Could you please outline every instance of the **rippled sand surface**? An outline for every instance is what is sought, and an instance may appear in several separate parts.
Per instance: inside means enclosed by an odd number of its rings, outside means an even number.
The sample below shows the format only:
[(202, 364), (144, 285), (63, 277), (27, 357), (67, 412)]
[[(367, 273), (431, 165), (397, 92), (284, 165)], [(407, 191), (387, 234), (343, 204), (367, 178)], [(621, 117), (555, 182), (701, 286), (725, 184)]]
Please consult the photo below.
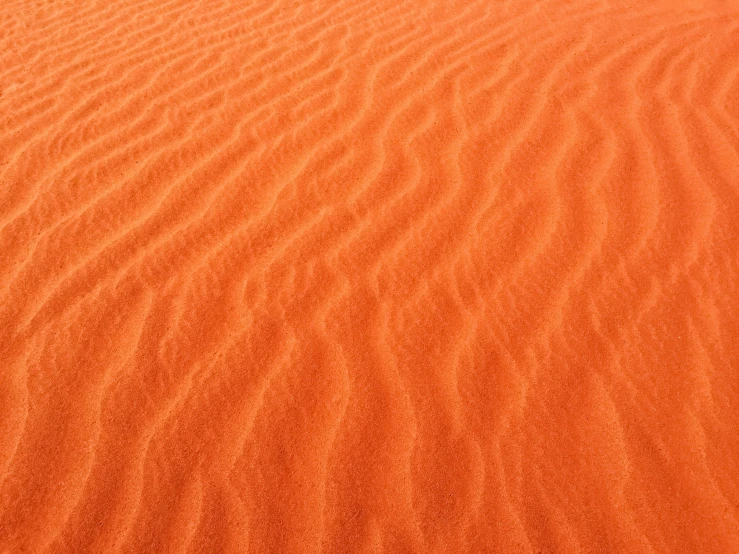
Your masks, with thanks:
[(739, 0), (518, 0), (6, 0), (0, 7), (0, 553), (274, 553), (729, 554), (739, 552)]

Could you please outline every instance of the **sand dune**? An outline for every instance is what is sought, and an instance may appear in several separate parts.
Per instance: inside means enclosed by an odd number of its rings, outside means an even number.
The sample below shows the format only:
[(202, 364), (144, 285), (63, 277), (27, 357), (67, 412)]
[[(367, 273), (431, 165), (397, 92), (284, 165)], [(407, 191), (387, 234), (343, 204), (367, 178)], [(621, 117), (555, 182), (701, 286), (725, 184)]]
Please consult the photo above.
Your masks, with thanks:
[(0, 6), (0, 549), (2, 553), (696, 553), (739, 553), (739, 99), (739, 2), (732, 0), (629, 1), (625, 0), (379, 0), (110, 0), (7, 1)]

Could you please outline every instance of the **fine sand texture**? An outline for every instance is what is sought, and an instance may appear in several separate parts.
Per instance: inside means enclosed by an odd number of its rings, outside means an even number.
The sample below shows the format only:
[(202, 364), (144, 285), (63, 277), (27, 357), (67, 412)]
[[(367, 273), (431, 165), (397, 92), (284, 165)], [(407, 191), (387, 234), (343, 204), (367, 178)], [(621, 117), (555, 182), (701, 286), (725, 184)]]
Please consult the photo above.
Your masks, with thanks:
[(0, 4), (0, 554), (157, 554), (161, 553), (332, 554), (734, 554), (739, 552), (739, 0), (6, 0)]

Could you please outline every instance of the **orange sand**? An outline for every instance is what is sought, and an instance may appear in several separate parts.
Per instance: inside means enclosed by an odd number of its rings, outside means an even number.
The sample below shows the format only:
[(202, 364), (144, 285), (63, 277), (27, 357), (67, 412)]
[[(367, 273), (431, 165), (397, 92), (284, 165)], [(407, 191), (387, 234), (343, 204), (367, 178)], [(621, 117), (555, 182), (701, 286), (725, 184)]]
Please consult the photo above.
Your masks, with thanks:
[(505, 553), (739, 553), (739, 0), (44, 0), (6, 0), (0, 11), (0, 553)]

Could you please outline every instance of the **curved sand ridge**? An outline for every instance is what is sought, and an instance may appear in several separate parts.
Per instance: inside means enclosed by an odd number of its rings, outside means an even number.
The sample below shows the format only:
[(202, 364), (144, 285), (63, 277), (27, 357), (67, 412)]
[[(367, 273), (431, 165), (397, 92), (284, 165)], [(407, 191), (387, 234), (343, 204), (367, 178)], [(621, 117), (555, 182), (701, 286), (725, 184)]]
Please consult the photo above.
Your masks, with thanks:
[(9, 0), (0, 11), (0, 553), (294, 552), (481, 553), (739, 553), (739, 106), (739, 2), (729, 1), (636, 2), (569, 0), (527, 1), (235, 1), (139, 0), (34, 2)]

